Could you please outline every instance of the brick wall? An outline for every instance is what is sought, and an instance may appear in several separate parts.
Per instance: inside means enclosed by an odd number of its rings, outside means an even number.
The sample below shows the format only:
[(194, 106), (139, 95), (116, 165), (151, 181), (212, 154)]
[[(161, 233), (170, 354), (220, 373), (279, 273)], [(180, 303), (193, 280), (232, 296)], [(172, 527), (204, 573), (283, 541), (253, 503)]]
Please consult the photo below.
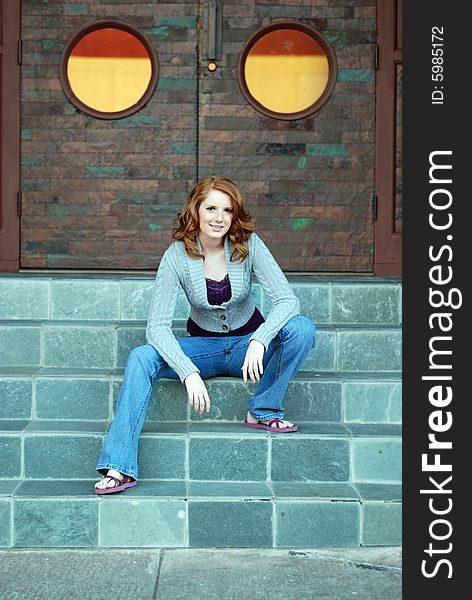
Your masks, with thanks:
[[(196, 178), (196, 88), (197, 9), (194, 2), (153, 3), (122, 0), (71, 3), (51, 0), (44, 2), (22, 1), (23, 64), (22, 69), (22, 177), (23, 201), (21, 263), (23, 267), (141, 269), (154, 269), (168, 242), (174, 216), (184, 203), (189, 184)], [(131, 24), (146, 34), (158, 53), (158, 86), (150, 101), (142, 110), (127, 118), (109, 121), (94, 118), (80, 112), (66, 99), (59, 81), (60, 56), (67, 41), (77, 29), (100, 18), (114, 18)]]
[[(22, 180), (23, 198), (21, 267), (154, 269), (169, 242), (173, 219), (196, 179), (214, 173), (230, 176), (240, 185), (248, 207), (256, 218), (259, 233), (266, 240), (283, 269), (302, 271), (371, 271), (373, 236), (371, 209), (374, 181), (375, 76), (373, 65), (375, 34), (375, 0), (357, 0), (354, 6), (347, 0), (292, 0), (277, 3), (266, 0), (225, 1), (224, 5), (223, 58), (215, 72), (208, 71), (201, 52), (197, 70), (197, 22), (199, 7), (197, 2), (66, 2), (22, 1), (23, 64), (22, 69)], [(295, 18), (319, 29), (334, 48), (338, 64), (338, 80), (331, 99), (315, 115), (292, 123), (265, 117), (249, 105), (239, 91), (236, 75), (237, 58), (245, 40), (260, 26), (281, 17)], [(146, 34), (157, 51), (159, 66), (157, 89), (148, 104), (134, 116), (106, 122), (83, 114), (66, 100), (59, 82), (59, 60), (64, 45), (78, 28), (101, 17), (126, 21)]]

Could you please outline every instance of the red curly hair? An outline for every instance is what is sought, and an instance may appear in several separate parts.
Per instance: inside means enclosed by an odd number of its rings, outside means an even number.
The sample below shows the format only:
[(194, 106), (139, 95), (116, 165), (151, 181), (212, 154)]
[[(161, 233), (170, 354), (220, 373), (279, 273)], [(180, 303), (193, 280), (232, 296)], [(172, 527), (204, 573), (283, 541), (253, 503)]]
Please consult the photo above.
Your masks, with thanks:
[(190, 192), (184, 209), (178, 213), (174, 221), (175, 225), (172, 231), (172, 240), (183, 240), (187, 253), (193, 256), (206, 258), (199, 252), (196, 241), (200, 230), (198, 212), (200, 205), (206, 198), (211, 188), (217, 189), (229, 195), (232, 201), (233, 217), (231, 225), (227, 234), (234, 248), (230, 258), (231, 261), (238, 259), (242, 262), (248, 257), (249, 252), (247, 242), (250, 236), (256, 227), (249, 211), (244, 208), (242, 196), (237, 186), (228, 178), (214, 175), (201, 180), (194, 186)]

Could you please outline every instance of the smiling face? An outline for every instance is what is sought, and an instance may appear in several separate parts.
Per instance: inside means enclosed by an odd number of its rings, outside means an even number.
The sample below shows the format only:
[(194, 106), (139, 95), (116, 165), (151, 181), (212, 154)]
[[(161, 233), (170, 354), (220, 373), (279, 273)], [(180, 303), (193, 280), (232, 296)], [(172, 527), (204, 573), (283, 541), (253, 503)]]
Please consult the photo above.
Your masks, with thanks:
[(232, 200), (228, 194), (212, 187), (208, 193), (206, 199), (202, 201), (199, 207), (198, 212), (201, 239), (205, 240), (217, 240), (223, 238), (230, 228), (233, 216)]

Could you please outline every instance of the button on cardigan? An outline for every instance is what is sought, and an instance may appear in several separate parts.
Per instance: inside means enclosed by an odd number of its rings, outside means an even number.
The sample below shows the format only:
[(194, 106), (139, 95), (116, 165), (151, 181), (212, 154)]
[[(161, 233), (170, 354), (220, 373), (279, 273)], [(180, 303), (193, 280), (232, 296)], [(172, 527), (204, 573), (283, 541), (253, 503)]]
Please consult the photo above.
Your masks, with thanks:
[[(225, 336), (243, 336), (253, 332), (264, 322), (264, 318), (260, 311), (256, 308), (250, 320), (241, 327), (233, 330), (228, 330), (224, 332), (209, 332), (197, 325), (192, 319), (188, 318), (187, 323), (187, 332), (192, 336), (216, 336), (220, 337)], [(212, 305), (220, 305), (224, 302), (230, 300), (232, 293), (228, 274), (220, 282), (206, 277), (207, 293), (208, 302)], [(226, 316), (224, 314), (220, 315), (221, 320), (226, 320)]]
[[(216, 336), (220, 337), (227, 336), (243, 336), (256, 331), (260, 324), (264, 323), (264, 318), (260, 311), (256, 308), (250, 320), (241, 327), (233, 330), (229, 330), (221, 333), (217, 332), (209, 332), (201, 328), (189, 318), (187, 322), (187, 331), (190, 336)], [(223, 316), (219, 317), (223, 319)]]
[[(178, 375), (182, 383), (191, 372), (201, 372), (183, 351), (171, 329), (178, 293), (182, 287), (190, 305), (190, 318), (206, 331), (223, 332), (233, 331), (249, 321), (256, 307), (251, 294), (252, 275), (257, 280), (271, 301), (272, 306), (267, 318), (249, 338), (260, 341), (267, 349), (270, 342), (291, 318), (300, 314), (300, 304), (284, 274), (261, 238), (253, 231), (248, 240), (249, 256), (242, 264), (239, 259), (231, 262), (230, 257), (234, 248), (227, 234), (224, 241), (225, 256), (232, 293), (231, 298), (220, 305), (212, 305), (208, 302), (203, 258), (187, 255), (183, 241), (174, 241), (166, 250), (160, 262), (156, 276), (146, 329), (146, 340)], [(198, 250), (202, 252), (201, 241), (197, 238)]]

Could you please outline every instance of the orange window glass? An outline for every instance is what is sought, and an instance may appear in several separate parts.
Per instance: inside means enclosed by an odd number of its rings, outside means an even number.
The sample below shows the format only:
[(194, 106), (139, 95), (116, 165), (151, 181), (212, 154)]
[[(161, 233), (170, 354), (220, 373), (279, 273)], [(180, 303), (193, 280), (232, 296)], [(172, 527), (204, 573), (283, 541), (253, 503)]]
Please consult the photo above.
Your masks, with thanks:
[(265, 107), (275, 112), (282, 113), (293, 113), (304, 110), (313, 105), (321, 96), (327, 87), (329, 76), (329, 67), (327, 55), (322, 47), (313, 37), (295, 29), (284, 28), (269, 32), (261, 37), (251, 48), (245, 60), (244, 73), (246, 84), (252, 97)]
[(103, 28), (91, 32), (79, 40), (72, 50), (67, 62), (67, 77), (72, 90), (75, 95), (82, 103), (91, 108), (103, 112), (118, 112), (129, 108), (137, 103), (142, 97), (148, 88), (152, 75), (152, 66), (150, 57), (147, 50), (141, 41), (130, 33), (117, 28)]

